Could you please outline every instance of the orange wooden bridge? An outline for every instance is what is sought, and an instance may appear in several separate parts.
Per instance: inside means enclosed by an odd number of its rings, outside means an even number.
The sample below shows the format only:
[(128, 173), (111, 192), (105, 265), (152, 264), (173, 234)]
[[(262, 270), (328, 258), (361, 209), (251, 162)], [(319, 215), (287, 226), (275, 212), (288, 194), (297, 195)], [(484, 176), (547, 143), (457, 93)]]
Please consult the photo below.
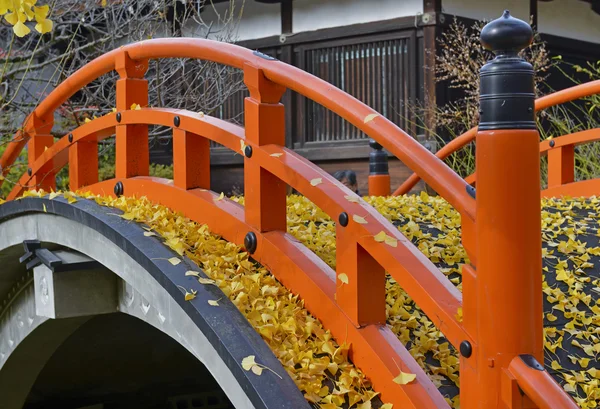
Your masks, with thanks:
[[(574, 146), (600, 139), (594, 129), (540, 143), (534, 120), (533, 102), (537, 110), (597, 93), (600, 86), (596, 81), (533, 101), (532, 67), (516, 55), (532, 40), (530, 27), (506, 14), (484, 29), (484, 43), (498, 55), (482, 71), (482, 126), (452, 141), (435, 156), (389, 120), (339, 89), (307, 73), (262, 54), (233, 45), (187, 38), (149, 40), (124, 46), (94, 60), (65, 80), (34, 110), (0, 159), (0, 167), (5, 173), (27, 145), (29, 167), (11, 192), (6, 206), (28, 189), (54, 190), (56, 172), (68, 164), (71, 191), (84, 190), (103, 195), (145, 196), (151, 201), (172, 208), (233, 243), (244, 245), (253, 258), (270, 269), (280, 282), (303, 299), (307, 308), (337, 339), (351, 344), (350, 359), (367, 375), (384, 401), (393, 403), (395, 408), (449, 408), (448, 403), (396, 336), (385, 326), (385, 273), (389, 273), (460, 352), (460, 395), (462, 408), (577, 408), (576, 404), (543, 367), (540, 195), (597, 195), (598, 181), (573, 182)], [(406, 193), (420, 177), (460, 213), (462, 220), (462, 241), (472, 264), (464, 265), (462, 293), (390, 222), (328, 174), (285, 146), (283, 93), (287, 88), (302, 94), (344, 118), (388, 150), (415, 172), (395, 193)], [(196, 112), (148, 106), (148, 82), (144, 77), (150, 59), (177, 57), (209, 60), (243, 70), (250, 96), (244, 101), (245, 128)], [(302, 194), (336, 221), (337, 271), (333, 270), (286, 232), (286, 194), (288, 185)], [(51, 132), (55, 110), (88, 83), (113, 70), (118, 72), (116, 111), (81, 125), (55, 142)], [(245, 206), (218, 197), (210, 188), (210, 141), (244, 154)], [(172, 127), (174, 175), (173, 181), (149, 177), (148, 126)], [(440, 160), (471, 141), (477, 142), (477, 189), (471, 188), (475, 175), (465, 181)], [(116, 179), (98, 182), (97, 143), (116, 134)], [(549, 188), (540, 194), (540, 153), (549, 155)], [(393, 381), (401, 372), (416, 374), (416, 381), (401, 385)], [(393, 246), (374, 239), (381, 231), (398, 243)], [(336, 274), (346, 274), (348, 284), (338, 285)]]

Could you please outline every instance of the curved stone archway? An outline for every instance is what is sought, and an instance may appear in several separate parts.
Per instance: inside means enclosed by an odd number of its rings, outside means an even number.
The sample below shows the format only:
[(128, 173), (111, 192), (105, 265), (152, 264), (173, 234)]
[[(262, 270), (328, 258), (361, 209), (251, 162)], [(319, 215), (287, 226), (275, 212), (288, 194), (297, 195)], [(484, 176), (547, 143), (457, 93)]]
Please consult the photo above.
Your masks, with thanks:
[[(115, 210), (101, 207), (91, 201), (83, 200), (71, 205), (57, 198), (52, 201), (44, 199), (26, 199), (0, 205), (0, 259), (7, 260), (6, 252), (12, 251), (25, 240), (35, 239), (44, 243), (74, 250), (101, 263), (108, 274), (114, 274), (117, 298), (114, 310), (139, 318), (168, 335), (184, 347), (205, 366), (236, 408), (309, 408), (302, 395), (270, 350), (233, 304), (223, 301), (219, 308), (210, 307), (205, 299), (215, 299), (215, 290), (222, 295), (216, 286), (200, 286), (193, 278), (184, 276), (185, 271), (196, 267), (186, 260), (176, 267), (165, 261), (174, 254), (155, 238), (144, 236), (142, 227), (114, 216)], [(50, 319), (36, 315), (34, 281), (30, 273), (17, 279), (25, 284), (13, 292), (7, 307), (0, 309), (0, 394), (3, 398), (2, 409), (19, 408), (44, 364), (67, 337), (88, 320), (90, 316)], [(273, 369), (281, 378), (266, 371), (259, 377), (241, 368), (241, 360), (247, 355), (255, 355), (257, 360)], [(191, 302), (185, 302), (178, 286), (197, 289), (199, 297)], [(25, 374), (17, 381), (15, 375), (17, 371)]]

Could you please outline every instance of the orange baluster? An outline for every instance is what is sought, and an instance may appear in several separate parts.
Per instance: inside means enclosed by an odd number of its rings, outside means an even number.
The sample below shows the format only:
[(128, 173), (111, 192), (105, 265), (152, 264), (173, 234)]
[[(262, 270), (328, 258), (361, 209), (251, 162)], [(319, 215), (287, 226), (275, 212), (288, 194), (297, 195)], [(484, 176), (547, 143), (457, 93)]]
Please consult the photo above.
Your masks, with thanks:
[[(123, 124), (116, 127), (116, 178), (124, 178), (149, 175), (149, 167), (148, 125)], [(115, 57), (115, 67), (121, 78), (117, 82), (117, 93), (116, 98), (117, 120), (120, 121), (120, 111), (131, 110), (133, 103), (145, 108), (148, 104), (148, 82), (143, 78), (148, 66), (147, 61), (135, 61), (131, 59), (127, 51), (123, 51)]]
[(206, 189), (210, 189), (210, 141), (198, 135), (179, 129), (174, 128), (173, 131), (173, 153), (174, 175), (174, 182), (175, 186), (185, 189), (201, 188)]
[(558, 187), (574, 181), (574, 171), (575, 167), (574, 152), (574, 145), (570, 145), (553, 148), (554, 144), (554, 140), (550, 140), (550, 146), (551, 148), (548, 152), (548, 188)]
[[(85, 186), (91, 185), (98, 182), (98, 143), (94, 136), (94, 139), (84, 140), (80, 140), (69, 147), (69, 186), (70, 190), (75, 191)], [(71, 133), (68, 137), (71, 143), (73, 136)]]
[[(260, 146), (273, 144), (285, 147), (285, 137), (284, 106), (279, 102), (286, 88), (267, 79), (262, 70), (245, 63), (244, 68), (244, 81), (250, 92), (250, 96), (244, 100), (246, 141)], [(246, 222), (262, 232), (275, 230), (286, 231), (286, 184), (252, 160), (252, 148), (248, 145), (244, 150), (244, 179), (245, 213)]]
[[(28, 165), (30, 170), (33, 163), (54, 143), (54, 139), (50, 132), (53, 126), (53, 121), (50, 119), (45, 119), (39, 118), (34, 112), (28, 119), (25, 128), (25, 133), (29, 136), (28, 147)], [(28, 186), (34, 189), (43, 189), (47, 191), (56, 189), (56, 169), (53, 170), (52, 163), (48, 163), (36, 172), (30, 180)]]

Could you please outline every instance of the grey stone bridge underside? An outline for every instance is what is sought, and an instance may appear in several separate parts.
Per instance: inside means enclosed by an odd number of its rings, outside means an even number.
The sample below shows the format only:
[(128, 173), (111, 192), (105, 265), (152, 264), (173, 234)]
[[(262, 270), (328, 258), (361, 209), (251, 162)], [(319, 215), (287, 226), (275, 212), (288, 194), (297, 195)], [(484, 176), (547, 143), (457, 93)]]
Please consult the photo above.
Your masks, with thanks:
[[(0, 397), (0, 409), (21, 408), (44, 365), (66, 339), (98, 313), (118, 312), (136, 317), (166, 334), (186, 349), (204, 365), (236, 408), (310, 408), (301, 393), (268, 347), (237, 309), (217, 287), (200, 285), (195, 278), (184, 276), (187, 270), (201, 271), (188, 258), (175, 267), (166, 260), (176, 255), (154, 237), (145, 237), (141, 226), (118, 217), (116, 209), (102, 207), (86, 199), (69, 205), (63, 198), (47, 199), (29, 198), (0, 205)], [(91, 294), (88, 308), (56, 319), (36, 315), (36, 293), (40, 297), (39, 283), (34, 283), (34, 274), (19, 263), (24, 240), (40, 240), (44, 247), (73, 250), (99, 262), (103, 267), (94, 270), (75, 272), (74, 288), (80, 287), (83, 294), (95, 288), (99, 294)], [(274, 370), (279, 376), (267, 371), (258, 376), (241, 368), (242, 358), (255, 354), (256, 361)], [(197, 298), (185, 302), (181, 288), (197, 290)], [(221, 299), (219, 307), (210, 306), (207, 301)], [(46, 269), (45, 274), (52, 274), (44, 265), (35, 269)]]

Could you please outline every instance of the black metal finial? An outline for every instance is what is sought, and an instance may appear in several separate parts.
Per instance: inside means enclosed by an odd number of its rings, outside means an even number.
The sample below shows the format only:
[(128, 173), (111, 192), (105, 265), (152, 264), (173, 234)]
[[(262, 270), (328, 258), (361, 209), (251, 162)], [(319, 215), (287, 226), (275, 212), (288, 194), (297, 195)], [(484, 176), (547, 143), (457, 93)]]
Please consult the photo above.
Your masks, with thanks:
[(377, 150), (382, 150), (383, 148), (376, 140), (372, 139), (369, 140), (369, 145), (372, 149)]
[(71, 132), (68, 136), (68, 140), (69, 142), (73, 142), (73, 135)]
[(493, 51), (496, 56), (482, 67), (480, 74), (480, 117), (479, 130), (514, 129), (536, 129), (534, 109), (534, 73), (532, 65), (519, 56), (519, 52), (528, 46), (533, 41), (533, 32), (530, 26), (526, 22), (512, 17), (506, 10), (501, 17), (487, 24), (482, 30), (480, 39), (483, 46), (487, 49)]
[(482, 44), (487, 50), (492, 51), (497, 55), (507, 54), (511, 54), (515, 55), (522, 50), (529, 46), (533, 40), (533, 31), (530, 25), (524, 21), (515, 18), (511, 16), (509, 11), (505, 10), (501, 17), (488, 23), (482, 30), (480, 39)]
[(244, 153), (247, 158), (251, 158), (253, 153), (252, 147), (250, 146), (245, 146), (244, 151)]
[(369, 142), (369, 146), (373, 149), (369, 155), (369, 175), (389, 175), (388, 158), (387, 153), (383, 151), (383, 147), (375, 140), (371, 139)]
[(179, 116), (175, 116), (174, 119), (174, 125), (177, 127), (181, 126), (180, 125), (180, 118)]
[(122, 118), (121, 114), (119, 111), (116, 115), (116, 119), (118, 123), (120, 123)]

